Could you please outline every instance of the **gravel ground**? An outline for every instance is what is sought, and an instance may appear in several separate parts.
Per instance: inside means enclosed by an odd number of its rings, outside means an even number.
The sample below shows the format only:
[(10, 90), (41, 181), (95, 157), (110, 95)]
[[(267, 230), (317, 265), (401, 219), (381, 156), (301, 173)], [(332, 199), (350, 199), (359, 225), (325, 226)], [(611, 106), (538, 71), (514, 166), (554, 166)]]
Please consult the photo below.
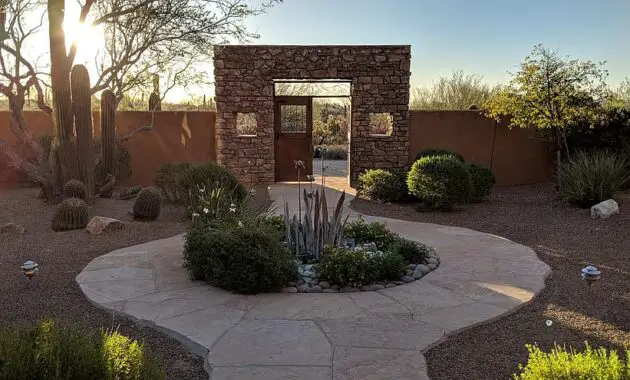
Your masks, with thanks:
[[(125, 335), (144, 341), (146, 345), (162, 362), (170, 379), (182, 380), (207, 378), (201, 358), (189, 352), (178, 342), (150, 328), (139, 326), (127, 318), (116, 316), (95, 307), (84, 297), (75, 281), (76, 275), (94, 258), (116, 249), (176, 235), (184, 231), (186, 225), (183, 209), (164, 204), (159, 220), (152, 222), (133, 222), (127, 212), (134, 202), (109, 199), (98, 199), (90, 211), (91, 216), (107, 216), (128, 222), (125, 229), (108, 235), (93, 236), (82, 230), (55, 233), (50, 229), (50, 221), (55, 207), (36, 199), (37, 189), (0, 190), (0, 226), (11, 221), (28, 228), (24, 235), (0, 234), (0, 324), (36, 322), (43, 318), (52, 318), (63, 323), (79, 322), (97, 328), (118, 328)], [(27, 282), (20, 268), (23, 262), (33, 258), (40, 266), (40, 271), (31, 282)]]
[[(477, 326), (450, 337), (444, 342), (425, 353), (432, 380), (475, 379), (507, 379), (518, 370), (518, 362), (525, 363), (527, 358), (526, 343), (536, 343), (547, 350), (556, 342), (561, 345), (582, 347), (584, 341), (620, 350), (624, 344), (630, 344), (630, 194), (621, 194), (621, 214), (604, 221), (590, 219), (589, 211), (571, 207), (555, 201), (553, 189), (549, 184), (496, 189), (489, 202), (465, 206), (463, 210), (449, 213), (417, 213), (412, 205), (385, 205), (359, 199), (353, 201), (352, 208), (362, 213), (400, 219), (465, 227), (502, 236), (534, 248), (540, 259), (549, 264), (553, 271), (547, 280), (545, 289), (531, 302), (513, 314), (486, 325)], [(581, 268), (591, 263), (602, 270), (602, 279), (590, 289), (579, 277)], [(553, 325), (546, 326), (549, 319)]]

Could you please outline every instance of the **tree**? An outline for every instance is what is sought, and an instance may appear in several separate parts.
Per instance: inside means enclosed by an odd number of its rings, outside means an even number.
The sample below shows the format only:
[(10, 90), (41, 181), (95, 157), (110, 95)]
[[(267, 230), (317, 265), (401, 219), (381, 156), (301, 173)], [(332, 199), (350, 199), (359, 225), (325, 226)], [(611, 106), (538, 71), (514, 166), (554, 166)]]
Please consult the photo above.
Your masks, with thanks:
[(563, 155), (568, 157), (569, 153), (566, 136), (567, 127), (576, 122), (586, 120), (596, 120), (609, 93), (605, 81), (607, 73), (602, 67), (604, 63), (597, 63), (562, 57), (555, 51), (537, 45), (521, 64), (520, 71), (514, 74), (509, 84), (488, 102), (487, 107), (489, 115), (498, 119), (509, 118), (510, 126), (521, 127), (534, 127), (550, 132), (555, 143), (557, 157), (559, 166)]
[(607, 103), (607, 108), (621, 108), (630, 109), (630, 78), (626, 78), (619, 86), (616, 90), (611, 92), (610, 97)]
[[(244, 41), (258, 36), (247, 31), (243, 23), (247, 17), (258, 15), (281, 0), (270, 0), (257, 8), (250, 7), (241, 0), (83, 0), (79, 22), (105, 26), (107, 46), (99, 57), (97, 67), (99, 75), (90, 92), (95, 94), (107, 88), (113, 88), (118, 102), (126, 91), (149, 85), (155, 73), (166, 79), (166, 90), (193, 81), (200, 83), (199, 75), (193, 68), (198, 61), (209, 60), (213, 45), (231, 40)], [(17, 101), (12, 102), (16, 122), (13, 130), (20, 142), (24, 143), (37, 153), (37, 162), (23, 156), (4, 141), (0, 141), (0, 152), (9, 163), (43, 188), (47, 201), (58, 198), (62, 184), (69, 179), (77, 176), (78, 172), (73, 130), (72, 101), (69, 76), (78, 50), (76, 42), (66, 49), (66, 37), (63, 28), (66, 0), (16, 0), (9, 2), (11, 19), (22, 22), (33, 18), (31, 14), (48, 15), (50, 73), (52, 93), (52, 108), (44, 103), (41, 75), (30, 60), (22, 55), (19, 35), (14, 36), (12, 45), (0, 44), (0, 53), (11, 55), (16, 63), (17, 71), (2, 67), (0, 92)], [(20, 116), (26, 93), (32, 88), (36, 90), (39, 107), (53, 116), (54, 126), (50, 154), (45, 166), (41, 148), (33, 138), (25, 119)], [(23, 24), (10, 23), (7, 29), (12, 30), (19, 26), (24, 38), (34, 33)], [(118, 138), (124, 141), (140, 130), (147, 130), (146, 125)]]
[(471, 74), (466, 74), (461, 70), (457, 70), (449, 77), (441, 77), (435, 82), (431, 88), (415, 88), (410, 107), (413, 109), (434, 110), (458, 110), (467, 109), (472, 105), (483, 106), (490, 98), (496, 90), (485, 83), (483, 75)]

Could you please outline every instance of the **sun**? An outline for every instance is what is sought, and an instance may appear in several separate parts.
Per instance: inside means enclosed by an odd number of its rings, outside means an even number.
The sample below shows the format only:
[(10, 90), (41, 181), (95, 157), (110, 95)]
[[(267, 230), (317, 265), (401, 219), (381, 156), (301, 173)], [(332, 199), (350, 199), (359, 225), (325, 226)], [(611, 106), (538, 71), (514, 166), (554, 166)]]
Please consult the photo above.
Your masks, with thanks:
[(76, 18), (72, 19), (66, 19), (63, 25), (65, 34), (66, 42), (69, 48), (73, 43), (77, 43), (77, 54), (76, 58), (78, 62), (89, 61), (93, 62), (95, 56), (104, 46), (104, 33), (102, 27), (96, 26), (97, 27), (84, 23), (79, 23)]

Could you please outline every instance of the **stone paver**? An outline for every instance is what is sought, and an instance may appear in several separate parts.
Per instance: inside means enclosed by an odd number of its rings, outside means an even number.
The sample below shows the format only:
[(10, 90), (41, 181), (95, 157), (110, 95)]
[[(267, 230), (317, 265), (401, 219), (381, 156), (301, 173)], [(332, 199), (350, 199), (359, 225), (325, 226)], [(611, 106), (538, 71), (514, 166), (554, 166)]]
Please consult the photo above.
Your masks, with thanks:
[[(461, 329), (497, 318), (527, 302), (542, 289), (550, 268), (538, 259), (531, 249), (497, 236), (461, 228), (403, 221), (357, 214), (349, 208), (350, 194), (343, 207), (352, 220), (362, 216), (367, 221), (385, 222), (391, 230), (402, 236), (434, 246), (442, 259), (439, 267), (418, 281), (405, 285), (371, 292), (320, 294), (285, 294), (237, 295), (197, 282), (190, 281), (182, 264), (183, 235), (118, 250), (94, 259), (76, 278), (87, 298), (96, 305), (116, 313), (122, 313), (168, 334), (184, 343), (194, 352), (204, 357), (211, 379), (319, 380), (374, 379), (428, 379), (423, 350)], [(280, 205), (285, 200), (297, 211), (297, 191), (295, 185), (283, 184), (272, 187), (270, 194)], [(339, 192), (327, 188), (329, 208), (334, 209)], [(279, 206), (275, 212), (284, 212)]]

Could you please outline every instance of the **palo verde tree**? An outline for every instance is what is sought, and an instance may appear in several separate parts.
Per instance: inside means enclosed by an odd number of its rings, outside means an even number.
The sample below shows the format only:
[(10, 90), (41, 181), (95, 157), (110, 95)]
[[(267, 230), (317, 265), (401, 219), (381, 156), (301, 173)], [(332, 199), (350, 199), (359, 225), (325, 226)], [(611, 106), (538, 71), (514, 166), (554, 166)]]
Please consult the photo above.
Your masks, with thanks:
[(558, 166), (563, 156), (569, 156), (569, 151), (566, 136), (566, 130), (575, 121), (594, 120), (598, 117), (609, 94), (605, 81), (608, 74), (603, 68), (603, 63), (597, 63), (562, 57), (557, 53), (538, 44), (521, 64), (520, 71), (514, 74), (509, 84), (488, 102), (486, 106), (489, 115), (498, 119), (505, 118), (510, 121), (510, 126), (521, 127), (533, 127), (541, 129), (548, 134), (555, 143), (557, 155)]

